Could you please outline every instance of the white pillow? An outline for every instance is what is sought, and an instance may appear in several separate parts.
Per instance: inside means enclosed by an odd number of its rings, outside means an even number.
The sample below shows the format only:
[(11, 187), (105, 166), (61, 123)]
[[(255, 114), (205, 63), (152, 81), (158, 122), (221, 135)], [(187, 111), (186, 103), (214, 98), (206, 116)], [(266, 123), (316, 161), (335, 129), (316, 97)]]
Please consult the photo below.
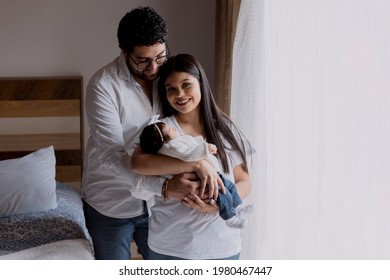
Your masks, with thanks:
[(57, 207), (56, 193), (55, 166), (56, 162), (53, 145), (39, 150), (20, 158), (0, 161), (0, 218), (12, 215), (30, 213), (35, 212), (46, 211)]

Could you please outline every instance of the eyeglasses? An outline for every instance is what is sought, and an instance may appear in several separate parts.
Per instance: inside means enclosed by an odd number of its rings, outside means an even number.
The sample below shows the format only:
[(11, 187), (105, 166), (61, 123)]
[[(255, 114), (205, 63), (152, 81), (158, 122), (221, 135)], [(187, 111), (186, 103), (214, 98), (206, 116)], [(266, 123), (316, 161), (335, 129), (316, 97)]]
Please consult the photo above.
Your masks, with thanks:
[(169, 56), (170, 55), (168, 47), (166, 45), (165, 54), (164, 56), (160, 56), (153, 59), (149, 58), (143, 60), (139, 62), (137, 62), (133, 59), (131, 55), (128, 55), (135, 65), (137, 66), (138, 70), (144, 70), (148, 68), (154, 62), (159, 66), (160, 66), (165, 63)]

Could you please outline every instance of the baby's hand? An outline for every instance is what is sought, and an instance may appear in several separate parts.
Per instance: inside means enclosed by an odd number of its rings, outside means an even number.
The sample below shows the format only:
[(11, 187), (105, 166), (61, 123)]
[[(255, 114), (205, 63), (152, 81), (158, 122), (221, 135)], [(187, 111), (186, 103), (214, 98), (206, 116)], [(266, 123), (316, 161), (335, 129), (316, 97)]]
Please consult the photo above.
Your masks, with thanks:
[(208, 149), (211, 154), (216, 154), (217, 152), (217, 147), (213, 144), (208, 144)]

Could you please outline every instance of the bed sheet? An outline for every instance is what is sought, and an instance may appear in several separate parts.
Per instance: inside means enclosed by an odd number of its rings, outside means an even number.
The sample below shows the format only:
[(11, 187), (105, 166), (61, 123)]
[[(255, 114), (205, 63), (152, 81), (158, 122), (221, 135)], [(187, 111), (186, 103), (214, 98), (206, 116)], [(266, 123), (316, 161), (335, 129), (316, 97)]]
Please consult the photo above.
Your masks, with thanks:
[(74, 239), (85, 239), (92, 245), (91, 239), (85, 224), (82, 202), (78, 193), (71, 187), (57, 181), (56, 191), (58, 207), (49, 211), (17, 215), (7, 217), (0, 219), (0, 256), (16, 252), (56, 241)]

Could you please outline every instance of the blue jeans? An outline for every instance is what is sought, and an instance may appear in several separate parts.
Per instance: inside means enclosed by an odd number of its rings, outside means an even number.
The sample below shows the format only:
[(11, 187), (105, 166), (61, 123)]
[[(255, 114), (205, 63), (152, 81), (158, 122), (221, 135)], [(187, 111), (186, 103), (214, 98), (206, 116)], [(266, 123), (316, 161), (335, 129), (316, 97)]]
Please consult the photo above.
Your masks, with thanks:
[(223, 194), (221, 190), (219, 190), (218, 198), (216, 202), (218, 203), (219, 209), (220, 217), (225, 220), (232, 218), (236, 214), (235, 212), (235, 208), (242, 203), (242, 201), (237, 192), (237, 190), (235, 184), (223, 176), (221, 174), (220, 177), (222, 180), (226, 190), (226, 194)]
[(131, 259), (130, 244), (133, 238), (144, 259), (149, 259), (149, 248), (147, 243), (148, 235), (148, 213), (133, 218), (121, 219), (108, 217), (100, 213), (84, 201), (83, 202), (84, 213), (86, 221), (86, 225), (92, 238), (95, 254), (95, 258), (98, 260), (127, 260)]
[[(160, 254), (150, 249), (149, 250), (149, 259), (152, 260), (187, 260), (182, 258), (166, 255)], [(239, 260), (240, 253), (237, 254), (226, 258), (216, 259), (214, 260)]]

